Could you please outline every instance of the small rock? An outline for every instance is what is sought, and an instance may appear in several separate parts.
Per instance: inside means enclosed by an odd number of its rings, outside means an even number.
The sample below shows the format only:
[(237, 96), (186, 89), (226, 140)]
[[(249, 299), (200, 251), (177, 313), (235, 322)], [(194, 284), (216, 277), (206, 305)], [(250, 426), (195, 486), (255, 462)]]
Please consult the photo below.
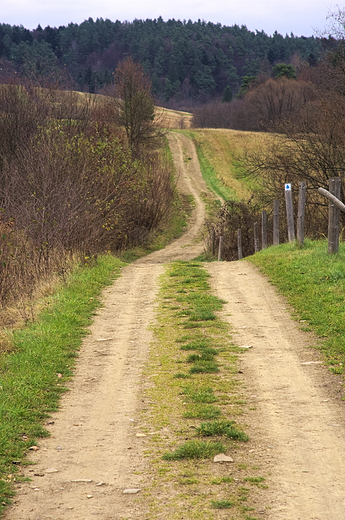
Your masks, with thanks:
[(87, 497), (88, 499), (93, 498), (93, 495), (87, 495)]
[(146, 437), (147, 435), (142, 433), (138, 433), (137, 432), (136, 437)]
[(220, 453), (222, 454), (219, 454), (214, 457), (214, 461), (215, 463), (220, 462), (234, 462), (234, 461), (231, 457), (224, 454), (225, 453)]
[(45, 470), (45, 473), (55, 473), (59, 471), (58, 469), (54, 468), (49, 468)]
[(309, 361), (305, 362), (302, 362), (301, 365), (309, 365), (318, 364), (322, 364), (322, 362), (320, 361)]
[(240, 345), (239, 348), (249, 349), (254, 347), (251, 345)]
[(40, 450), (39, 449), (39, 447), (37, 446), (32, 446), (27, 449), (34, 451)]
[(102, 481), (99, 482), (95, 485), (98, 486), (106, 485), (106, 483)]
[(112, 340), (112, 338), (100, 338), (95, 341), (100, 342), (108, 341)]
[(125, 489), (123, 492), (123, 494), (136, 494), (141, 491), (141, 489), (135, 488), (131, 489)]

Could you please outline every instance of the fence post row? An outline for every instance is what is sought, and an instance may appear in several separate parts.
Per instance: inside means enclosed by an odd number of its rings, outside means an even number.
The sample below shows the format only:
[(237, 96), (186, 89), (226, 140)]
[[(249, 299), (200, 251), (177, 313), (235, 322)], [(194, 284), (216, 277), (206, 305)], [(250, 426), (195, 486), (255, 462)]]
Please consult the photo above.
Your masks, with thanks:
[(293, 209), (292, 192), (290, 183), (286, 184), (285, 185), (285, 192), (286, 212), (287, 216), (288, 234), (288, 238), (289, 242), (294, 242), (295, 240), (294, 222)]
[[(340, 211), (345, 212), (345, 205), (340, 201), (341, 191), (341, 177), (334, 177), (329, 180), (329, 192), (323, 188), (318, 188), (318, 192), (329, 199), (328, 245), (328, 254), (339, 252)], [(304, 244), (304, 230), (306, 199), (306, 183), (303, 181), (299, 183), (299, 193), (297, 223), (297, 240), (300, 244)], [(293, 207), (291, 183), (285, 184), (285, 195), (288, 235), (289, 242), (295, 242), (295, 237)], [(273, 245), (279, 245), (279, 199), (275, 199), (273, 203)], [(262, 249), (268, 248), (267, 233), (267, 211), (263, 210), (261, 216), (261, 228)], [(259, 226), (256, 221), (254, 224), (254, 248), (256, 254), (260, 249), (259, 232)], [(243, 259), (241, 230), (240, 227), (237, 232), (238, 259)], [(212, 227), (211, 234), (211, 240), (212, 254), (214, 257), (215, 251), (215, 231)], [(219, 236), (218, 261), (220, 261), (222, 253), (223, 236)]]

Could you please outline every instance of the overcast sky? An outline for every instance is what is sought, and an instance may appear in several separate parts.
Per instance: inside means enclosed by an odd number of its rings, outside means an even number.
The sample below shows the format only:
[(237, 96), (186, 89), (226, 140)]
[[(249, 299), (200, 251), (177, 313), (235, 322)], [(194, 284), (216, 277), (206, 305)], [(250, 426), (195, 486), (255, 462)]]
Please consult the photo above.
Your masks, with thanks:
[(39, 23), (43, 28), (46, 26), (57, 27), (61, 25), (67, 25), (71, 22), (79, 24), (90, 17), (95, 20), (99, 18), (124, 21), (131, 21), (135, 19), (152, 19), (161, 16), (165, 21), (171, 18), (195, 21), (199, 19), (225, 25), (246, 25), (249, 30), (263, 30), (268, 34), (273, 34), (275, 30), (284, 35), (292, 33), (298, 36), (310, 36), (324, 29), (327, 24), (326, 18), (330, 11), (336, 11), (336, 4), (332, 4), (329, 0), (173, 0), (129, 0), (0, 0), (0, 23), (6, 23), (12, 25), (22, 25), (26, 28), (35, 29)]

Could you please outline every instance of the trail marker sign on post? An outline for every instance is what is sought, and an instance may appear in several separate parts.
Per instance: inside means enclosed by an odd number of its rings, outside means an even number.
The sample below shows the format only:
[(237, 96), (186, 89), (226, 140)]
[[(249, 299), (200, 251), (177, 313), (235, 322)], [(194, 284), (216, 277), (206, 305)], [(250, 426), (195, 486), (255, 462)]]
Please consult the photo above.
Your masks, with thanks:
[(295, 240), (294, 219), (293, 212), (292, 191), (291, 183), (286, 183), (285, 186), (285, 194), (286, 210), (287, 218), (288, 234), (288, 238), (289, 242), (294, 242)]

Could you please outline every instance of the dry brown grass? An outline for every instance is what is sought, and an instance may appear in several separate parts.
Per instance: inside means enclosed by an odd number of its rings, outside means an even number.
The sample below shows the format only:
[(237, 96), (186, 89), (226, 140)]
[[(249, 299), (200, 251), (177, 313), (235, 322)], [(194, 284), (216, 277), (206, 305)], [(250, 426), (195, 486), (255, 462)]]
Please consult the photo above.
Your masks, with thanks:
[[(155, 113), (157, 126), (166, 129), (189, 129), (191, 126), (193, 115), (192, 113), (174, 110), (161, 107), (156, 107)], [(80, 106), (84, 104), (91, 105), (95, 110), (109, 107), (109, 96), (100, 94), (90, 94), (76, 91), (72, 93), (69, 91), (56, 91), (56, 102), (59, 103), (68, 100), (71, 95), (77, 99)]]
[(187, 129), (191, 128), (191, 124), (193, 115), (190, 113), (158, 107), (156, 109), (156, 114), (159, 126), (163, 128), (170, 129)]

